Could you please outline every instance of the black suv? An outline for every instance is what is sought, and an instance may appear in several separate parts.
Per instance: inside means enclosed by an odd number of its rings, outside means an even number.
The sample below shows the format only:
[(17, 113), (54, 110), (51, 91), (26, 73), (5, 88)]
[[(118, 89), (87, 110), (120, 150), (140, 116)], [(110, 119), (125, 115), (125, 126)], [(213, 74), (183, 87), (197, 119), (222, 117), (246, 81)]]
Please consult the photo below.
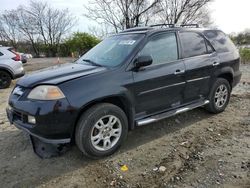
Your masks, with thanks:
[(220, 113), (225, 109), (228, 103), (232, 89), (240, 80), (242, 74), (239, 70), (240, 60), (239, 53), (229, 38), (220, 30), (191, 27), (170, 27), (160, 28), (156, 26), (129, 29), (107, 38), (76, 61), (72, 63), (60, 65), (27, 75), (19, 80), (10, 96), (7, 111), (9, 121), (19, 128), (27, 132), (34, 137), (46, 143), (61, 144), (75, 142), (79, 148), (85, 155), (95, 158), (110, 155), (119, 147), (126, 137), (128, 131), (140, 126), (154, 122), (170, 116), (203, 106), (211, 113)]

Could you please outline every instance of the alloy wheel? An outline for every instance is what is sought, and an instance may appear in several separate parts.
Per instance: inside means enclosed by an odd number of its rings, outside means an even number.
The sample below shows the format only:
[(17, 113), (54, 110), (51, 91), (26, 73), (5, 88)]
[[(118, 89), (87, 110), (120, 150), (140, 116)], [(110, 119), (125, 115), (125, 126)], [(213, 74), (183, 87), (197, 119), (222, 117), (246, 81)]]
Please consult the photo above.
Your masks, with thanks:
[(219, 86), (216, 90), (214, 100), (216, 101), (214, 101), (217, 108), (222, 108), (225, 104), (227, 100), (228, 96), (228, 91), (227, 87), (223, 84)]
[(102, 117), (95, 123), (95, 124), (92, 129), (91, 134), (91, 142), (94, 148), (99, 151), (106, 151), (110, 149), (117, 144), (121, 136), (122, 130), (122, 126), (120, 121), (116, 116), (112, 115), (107, 115)]

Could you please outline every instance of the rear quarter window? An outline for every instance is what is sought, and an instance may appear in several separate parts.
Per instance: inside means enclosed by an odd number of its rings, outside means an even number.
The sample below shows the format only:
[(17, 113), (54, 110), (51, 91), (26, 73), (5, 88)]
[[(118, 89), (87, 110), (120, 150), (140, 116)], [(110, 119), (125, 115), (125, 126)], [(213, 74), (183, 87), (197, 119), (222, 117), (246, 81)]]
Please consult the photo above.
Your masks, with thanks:
[(221, 31), (215, 30), (207, 30), (209, 31), (204, 31), (204, 34), (211, 43), (215, 49), (218, 53), (232, 52), (236, 50), (236, 48), (235, 46), (229, 37)]
[(3, 56), (3, 53), (0, 52), (0, 56)]

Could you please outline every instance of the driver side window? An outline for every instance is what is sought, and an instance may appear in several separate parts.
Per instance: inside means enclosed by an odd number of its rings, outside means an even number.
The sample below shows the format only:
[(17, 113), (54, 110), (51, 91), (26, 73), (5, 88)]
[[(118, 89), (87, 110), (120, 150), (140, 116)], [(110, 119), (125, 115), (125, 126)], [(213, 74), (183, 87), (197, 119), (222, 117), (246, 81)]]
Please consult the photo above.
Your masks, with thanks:
[(178, 59), (178, 54), (176, 37), (175, 33), (165, 33), (163, 34), (159, 34), (155, 36), (152, 37), (144, 47), (139, 54), (141, 56), (146, 56), (150, 55), (151, 56), (153, 60), (153, 64), (159, 64), (166, 63), (174, 61)]

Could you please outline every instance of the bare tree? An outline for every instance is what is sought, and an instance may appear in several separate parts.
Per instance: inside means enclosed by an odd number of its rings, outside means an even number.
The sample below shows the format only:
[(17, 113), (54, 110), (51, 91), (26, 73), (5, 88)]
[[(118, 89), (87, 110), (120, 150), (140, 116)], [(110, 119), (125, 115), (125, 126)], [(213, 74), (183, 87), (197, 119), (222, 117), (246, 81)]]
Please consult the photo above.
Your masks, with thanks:
[(97, 26), (93, 25), (88, 27), (88, 32), (94, 36), (95, 36), (100, 39), (103, 39), (108, 35), (113, 33), (109, 33), (110, 29), (111, 30), (109, 25), (104, 23), (102, 24)]
[(207, 6), (209, 2), (214, 0), (92, 0), (94, 1), (89, 1), (89, 5), (84, 8), (88, 11), (84, 16), (97, 22), (101, 25), (103, 24), (107, 24), (112, 27), (115, 32), (129, 28), (134, 27), (141, 25), (145, 25), (158, 23), (179, 24), (196, 23), (201, 24), (206, 26), (211, 24), (210, 12)]
[(16, 11), (14, 10), (10, 10), (12, 11), (4, 11), (4, 12), (0, 17), (0, 35), (2, 39), (7, 41), (11, 43), (11, 45), (15, 48), (17, 48), (17, 43), (20, 38), (20, 34), (18, 28), (18, 23), (17, 25), (18, 20), (16, 15)]
[(39, 54), (39, 49), (38, 45), (39, 33), (36, 27), (35, 27), (37, 23), (36, 22), (32, 15), (30, 15), (29, 11), (26, 10), (25, 7), (20, 6), (17, 10), (18, 22), (18, 28), (21, 33), (22, 33), (23, 39), (24, 40), (28, 41), (31, 45), (36, 56), (40, 55)]
[(83, 15), (90, 19), (94, 20), (101, 24), (108, 24), (113, 27), (114, 31), (117, 32), (120, 30), (138, 26), (142, 23), (144, 23), (148, 21), (148, 13), (156, 6), (159, 1), (160, 0), (96, 0), (92, 1), (89, 1), (89, 5), (84, 7), (87, 11), (87, 13)]
[(19, 6), (16, 10), (6, 11), (0, 15), (0, 38), (10, 42), (13, 47), (17, 47), (18, 40), (28, 41), (31, 45), (36, 55), (39, 55), (39, 45), (43, 44), (47, 50), (48, 54), (53, 56), (57, 53), (58, 47), (63, 38), (70, 30), (74, 25), (76, 23), (76, 19), (71, 14), (68, 9), (59, 10), (50, 6), (47, 2), (31, 0), (27, 6)]
[(49, 51), (48, 50), (49, 55), (50, 55), (54, 56), (57, 50), (58, 46), (61, 41), (63, 36), (70, 31), (70, 30), (74, 25), (76, 23), (76, 19), (70, 13), (68, 9), (60, 10), (54, 8), (50, 6), (47, 2), (37, 1), (30, 1), (30, 3), (28, 7), (24, 7), (24, 8), (29, 16), (36, 22), (32, 26), (37, 29), (36, 30), (36, 31), (39, 35), (45, 46), (47, 46)]
[(158, 18), (161, 23), (174, 24), (181, 24), (196, 23), (208, 26), (207, 25), (211, 24), (210, 12), (209, 11), (208, 6), (207, 8), (208, 3), (212, 2), (214, 0), (161, 0), (157, 5), (158, 11), (158, 15), (157, 13)]

